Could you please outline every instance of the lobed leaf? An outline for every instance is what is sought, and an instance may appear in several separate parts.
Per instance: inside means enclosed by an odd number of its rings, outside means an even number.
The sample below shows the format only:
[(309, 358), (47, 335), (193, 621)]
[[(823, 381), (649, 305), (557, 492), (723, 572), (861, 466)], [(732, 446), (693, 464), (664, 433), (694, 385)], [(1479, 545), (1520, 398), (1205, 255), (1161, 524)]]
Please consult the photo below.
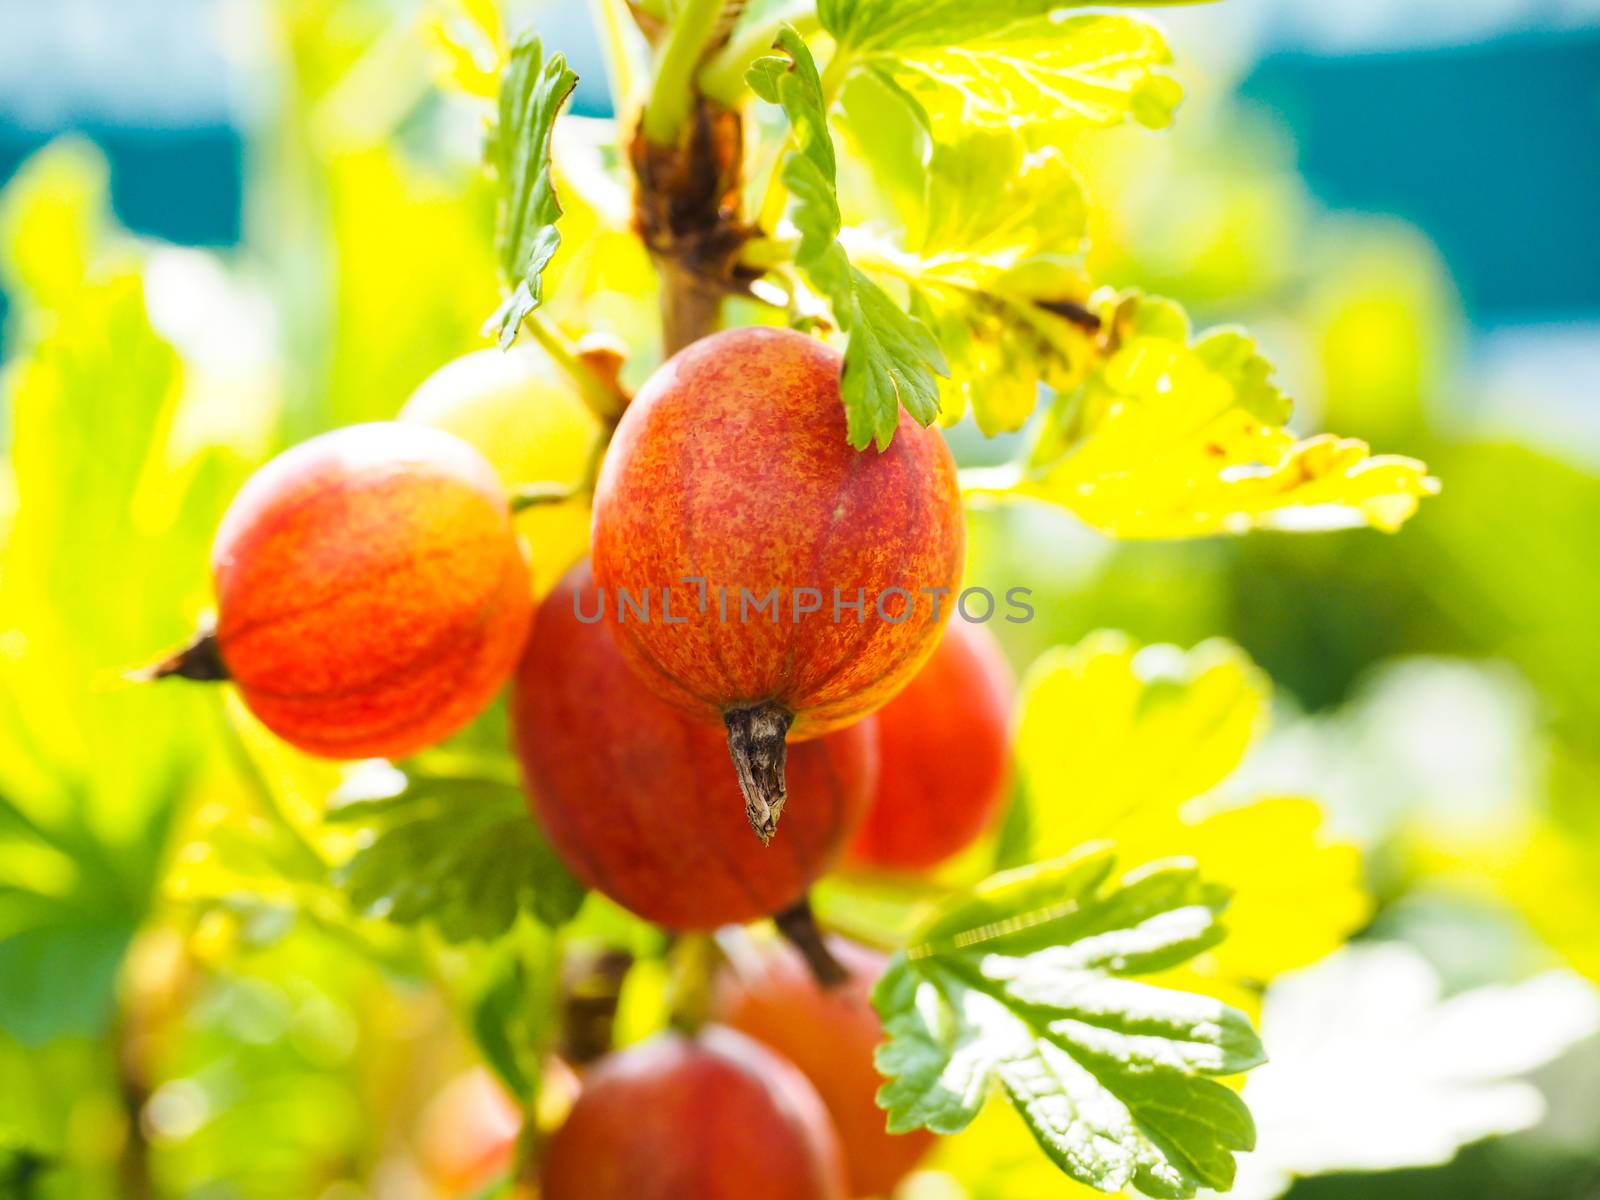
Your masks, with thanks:
[(1113, 863), (1109, 849), (1094, 846), (1072, 856), (996, 876), (934, 914), (910, 949), (895, 958), (873, 993), (889, 1039), (877, 1054), (878, 1068), (889, 1077), (878, 1093), (893, 1132), (924, 1126), (942, 1133), (957, 1133), (975, 1118), (997, 1083), (1050, 1159), (1073, 1179), (1108, 1192), (1134, 1186), (1152, 1196), (1193, 1196), (1200, 1187), (1227, 1189), (1234, 1175), (1234, 1152), (1253, 1148), (1255, 1131), (1248, 1111), (1233, 1091), (1209, 1078), (1248, 1070), (1265, 1060), (1260, 1043), (1245, 1015), (1213, 998), (1179, 992), (1127, 978), (1183, 962), (1222, 937), (1217, 918), (1228, 896), (1184, 863), (1157, 864), (1108, 884)]
[(497, 244), (501, 268), (511, 292), (489, 321), (503, 350), (515, 341), (521, 321), (542, 304), (542, 275), (562, 240), (556, 225), (563, 212), (553, 182), (550, 144), (556, 116), (578, 81), (562, 54), (545, 55), (539, 36), (527, 31), (514, 42), (500, 86), (497, 122), (489, 138), (486, 155), (499, 176), (501, 197)]
[(488, 965), (487, 978), (469, 1008), (470, 1027), (475, 1044), (506, 1089), (524, 1107), (533, 1102), (538, 1092), (539, 1054), (548, 1035), (549, 997), (552, 981), (532, 979), (528, 966), (512, 947), (499, 951)]
[[(1146, 647), (1123, 634), (1107, 631), (1093, 633), (1075, 646), (1054, 648), (1041, 656), (1026, 677), (1015, 751), (1018, 772), (1027, 790), (1039, 798), (1027, 846), (1018, 850), (1022, 859), (1059, 854), (1091, 837), (1119, 838), (1142, 820), (1174, 821), (1183, 803), (1218, 786), (1239, 767), (1248, 749), (1266, 729), (1270, 682), (1244, 652), (1228, 641), (1210, 640), (1186, 652), (1172, 647)], [(1072, 805), (1048, 804), (1049, 798), (1070, 793), (1076, 797)]]
[(358, 910), (402, 924), (430, 921), (448, 941), (487, 940), (504, 934), (524, 912), (551, 928), (570, 920), (583, 900), (584, 889), (570, 876), (527, 812), (520, 790), (512, 783), (489, 779), (436, 777), (412, 773), (398, 792), (369, 798), (331, 810), (329, 821), (370, 824), (374, 837), (336, 871), (336, 878)]
[[(818, 0), (817, 15), (822, 27), (847, 51), (912, 51), (960, 44), (994, 35), (1007, 28), (1034, 19), (1046, 17), (1065, 7), (1061, 0), (985, 0), (984, 4), (965, 0)], [(1153, 0), (1153, 4), (1184, 2), (1188, 0)], [(1113, 0), (1103, 7), (1113, 7), (1120, 0)]]
[(1093, 354), (1089, 331), (1060, 313), (1078, 308), (1091, 291), (1082, 267), (1087, 210), (1076, 174), (1056, 149), (1028, 152), (1015, 132), (979, 130), (933, 149), (924, 179), (922, 203), (903, 246), (847, 236), (847, 243), (863, 271), (895, 279), (910, 292), (913, 310), (938, 337), (950, 362), (950, 375), (939, 387), (943, 420), (954, 421), (970, 410), (985, 435), (1020, 429), (1036, 408), (1041, 382), (1064, 388), (1079, 381)]
[(921, 104), (935, 133), (975, 128), (1026, 130), (1042, 141), (1057, 140), (1074, 127), (1115, 125), (1130, 119), (1150, 128), (1165, 128), (1182, 97), (1182, 86), (1170, 72), (1171, 55), (1160, 27), (1137, 17), (1101, 14), (1072, 15), (1057, 14), (1009, 25), (970, 40), (869, 56), (867, 63), (893, 76)]
[(797, 147), (786, 157), (781, 174), (794, 200), (792, 217), (802, 237), (794, 260), (814, 288), (829, 300), (838, 327), (848, 335), (841, 386), (851, 444), (861, 450), (875, 441), (881, 449), (893, 439), (902, 405), (920, 424), (929, 425), (939, 413), (935, 375), (948, 372), (940, 346), (928, 329), (894, 300), (876, 281), (853, 267), (839, 239), (841, 220), (837, 194), (836, 157), (826, 118), (827, 103), (813, 57), (798, 32), (784, 24), (774, 45), (784, 53), (756, 60), (746, 75), (751, 87), (761, 98), (784, 107)]
[(1396, 531), (1439, 485), (1414, 458), (1371, 454), (1365, 443), (1324, 434), (1301, 440), (1283, 426), (1290, 405), (1270, 379), (1271, 368), (1243, 332), (1217, 329), (1191, 340), (1183, 311), (1169, 301), (1130, 294), (1100, 307), (1107, 336), (1081, 385), (1059, 395), (1027, 468), (1019, 477), (974, 481), (974, 493), (1035, 498), (1061, 505), (1104, 534), (1125, 538), (1194, 537), (1264, 528), (1309, 531), (1366, 526)]
[[(1075, 647), (1055, 649), (1040, 658), (1025, 680), (1015, 755), (1020, 794), (1003, 837), (1003, 861), (1015, 862), (1062, 853), (1090, 838), (1114, 838), (1122, 854), (1138, 857), (1181, 853), (1204, 863), (1209, 876), (1230, 889), (1237, 934), (1209, 948), (1207, 974), (1215, 980), (1266, 980), (1335, 950), (1370, 913), (1356, 847), (1326, 838), (1320, 806), (1304, 798), (1268, 797), (1225, 803), (1203, 799), (1225, 785), (1267, 726), (1268, 681), (1244, 653), (1231, 643), (1211, 640), (1187, 652), (1166, 646), (1145, 647), (1120, 634), (1096, 633)], [(1125, 902), (1146, 905), (1127, 912), (1130, 924), (1164, 913), (1150, 931), (1161, 936), (1144, 949), (1121, 947), (1144, 970), (1169, 970), (1195, 953), (1182, 953), (1184, 936), (1204, 938), (1204, 926), (1181, 906), (1206, 901), (1175, 873), (1157, 869), (1124, 891)], [(1094, 939), (1086, 937), (1077, 953), (1094, 949)]]

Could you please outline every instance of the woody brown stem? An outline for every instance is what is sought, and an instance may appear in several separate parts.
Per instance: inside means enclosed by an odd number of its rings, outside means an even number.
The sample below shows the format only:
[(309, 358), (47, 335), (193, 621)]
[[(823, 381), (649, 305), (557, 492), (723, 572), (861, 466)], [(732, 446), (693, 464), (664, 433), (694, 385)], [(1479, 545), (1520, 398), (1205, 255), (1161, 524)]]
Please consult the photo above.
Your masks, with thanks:
[(1090, 333), (1100, 332), (1101, 320), (1096, 313), (1084, 305), (1071, 300), (1039, 300), (1038, 306), (1069, 321)]
[(691, 268), (672, 259), (658, 260), (661, 279), (660, 305), (662, 328), (662, 354), (668, 357), (719, 328), (723, 290)]
[(741, 170), (743, 149), (742, 124), (739, 113), (696, 94), (680, 141), (670, 144), (655, 143), (641, 129), (634, 138), (629, 152), (637, 183), (634, 218), (636, 230), (649, 251), (660, 275), (663, 352), (670, 355), (719, 328), (723, 298), (731, 293), (744, 292), (759, 273), (740, 264), (743, 247), (753, 232), (740, 217)]

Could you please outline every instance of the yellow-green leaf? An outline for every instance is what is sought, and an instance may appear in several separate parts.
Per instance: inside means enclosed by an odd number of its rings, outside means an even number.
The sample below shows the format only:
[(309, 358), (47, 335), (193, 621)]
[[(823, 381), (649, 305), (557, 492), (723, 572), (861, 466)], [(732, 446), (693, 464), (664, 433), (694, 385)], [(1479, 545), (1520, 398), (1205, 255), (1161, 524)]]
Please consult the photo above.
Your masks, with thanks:
[(952, 372), (940, 385), (940, 416), (949, 423), (971, 410), (981, 429), (989, 435), (1020, 428), (1036, 408), (1041, 381), (1061, 388), (1075, 383), (1087, 367), (1092, 353), (1087, 330), (1061, 314), (1077, 310), (1090, 290), (1081, 265), (1087, 211), (1077, 176), (1060, 152), (1050, 147), (1029, 154), (1020, 137), (1011, 131), (981, 130), (934, 148), (926, 171), (925, 196), (903, 246), (846, 232), (852, 258), (864, 271), (889, 279), (909, 292), (913, 310), (938, 337)]
[(1234, 891), (1229, 924), (1236, 933), (1208, 956), (1207, 969), (1231, 980), (1263, 980), (1313, 961), (1334, 949), (1370, 915), (1356, 848), (1327, 838), (1319, 806), (1309, 799), (1276, 797), (1226, 805), (1215, 796), (1266, 726), (1268, 682), (1244, 653), (1227, 641), (1210, 641), (1186, 653), (1170, 646), (1141, 647), (1121, 634), (1103, 633), (1041, 657), (1026, 682), (1015, 762), (1026, 796), (1007, 838), (1013, 860), (1051, 857), (1090, 840), (1109, 839), (1131, 861), (1181, 854), (1195, 859), (1210, 878)]
[(1091, 635), (1075, 647), (1054, 649), (1040, 658), (1028, 676), (1015, 754), (1019, 775), (1038, 801), (1032, 805), (1030, 856), (1058, 854), (1091, 838), (1122, 838), (1130, 826), (1157, 816), (1170, 824), (1183, 802), (1213, 789), (1237, 768), (1250, 744), (1265, 729), (1268, 682), (1245, 654), (1230, 642), (1208, 641), (1186, 653), (1170, 646), (1142, 647), (1121, 633), (1104, 632)]
[(419, 15), (420, 30), (424, 39), (436, 53), (436, 74), (442, 84), (483, 99), (492, 99), (497, 95), (500, 75), (509, 57), (509, 49), (496, 0), (431, 0)]
[(794, 199), (793, 218), (801, 236), (794, 260), (817, 291), (829, 300), (838, 327), (848, 334), (841, 385), (850, 443), (860, 450), (875, 441), (881, 450), (893, 439), (902, 406), (919, 424), (928, 425), (938, 416), (936, 376), (949, 372), (937, 340), (914, 314), (907, 313), (879, 284), (852, 265), (839, 239), (841, 224), (836, 178), (837, 161), (826, 115), (828, 106), (811, 52), (794, 27), (783, 25), (774, 44), (783, 53), (758, 59), (747, 72), (747, 80), (760, 98), (783, 107), (797, 148), (785, 157), (781, 177)]
[(87, 145), (67, 139), (29, 161), (16, 175), (0, 204), (0, 268), (14, 301), (29, 300), (42, 307), (60, 308), (81, 285), (89, 269), (89, 254), (98, 245), (105, 215), (108, 174), (105, 160)]
[(1182, 964), (1223, 940), (1219, 919), (1228, 891), (1200, 878), (1192, 862), (1168, 859), (1113, 879), (1110, 850), (1089, 848), (1076, 854), (1002, 873), (943, 904), (875, 985), (873, 998), (888, 1036), (875, 1061), (887, 1080), (877, 1095), (893, 1133), (923, 1126), (945, 1134), (960, 1133), (978, 1116), (993, 1085), (998, 1084), (1048, 1158), (1070, 1178), (1109, 1192), (1133, 1185), (1148, 1196), (1189, 1197), (1201, 1187), (1226, 1190), (1235, 1175), (1234, 1153), (1255, 1146), (1252, 1118), (1235, 1093), (1215, 1079), (1259, 1066), (1265, 1055), (1246, 1015), (1215, 998), (1149, 985), (1143, 977)]
[(1421, 461), (1394, 455), (1373, 455), (1364, 442), (1324, 434), (1302, 440), (1283, 426), (1290, 406), (1270, 380), (1270, 367), (1242, 332), (1215, 329), (1191, 341), (1182, 311), (1168, 301), (1129, 295), (1099, 309), (1109, 333), (1100, 358), (1081, 386), (1060, 394), (1027, 469), (970, 480), (976, 493), (1033, 497), (1061, 505), (1101, 532), (1124, 538), (1194, 537), (1263, 528), (1312, 531), (1365, 526), (1393, 532), (1413, 514), (1421, 498), (1439, 490)]
[(223, 499), (236, 486), (236, 464), (217, 447), (186, 444), (177, 433), (196, 398), (185, 393), (185, 363), (151, 323), (142, 264), (131, 240), (98, 237), (107, 208), (105, 163), (82, 146), (49, 147), (23, 167), (5, 196), (7, 242), (1, 253), (18, 306), (18, 342), (0, 382), (0, 404), (16, 502), (0, 544), (0, 896), (0, 1030), (29, 1042), (97, 1031), (110, 1012), (118, 963), (153, 896), (174, 814), (209, 757), (208, 700), (197, 689), (127, 686), (119, 673), (185, 636), (204, 579), (207, 544)]
[(869, 56), (870, 65), (890, 73), (920, 101), (936, 134), (971, 128), (1025, 129), (1045, 140), (1055, 140), (1072, 127), (1115, 125), (1129, 119), (1156, 129), (1169, 124), (1183, 89), (1170, 71), (1171, 55), (1160, 27), (1132, 16), (1100, 14), (1074, 15), (1055, 14), (1012, 24), (980, 37), (957, 43)]
[(500, 181), (501, 203), (498, 245), (502, 271), (511, 293), (489, 320), (503, 350), (514, 342), (522, 320), (540, 306), (543, 299), (542, 275), (562, 240), (556, 225), (563, 212), (555, 190), (550, 160), (550, 143), (556, 116), (578, 81), (561, 53), (546, 55), (539, 37), (528, 31), (515, 41), (502, 79), (497, 122), (486, 151)]

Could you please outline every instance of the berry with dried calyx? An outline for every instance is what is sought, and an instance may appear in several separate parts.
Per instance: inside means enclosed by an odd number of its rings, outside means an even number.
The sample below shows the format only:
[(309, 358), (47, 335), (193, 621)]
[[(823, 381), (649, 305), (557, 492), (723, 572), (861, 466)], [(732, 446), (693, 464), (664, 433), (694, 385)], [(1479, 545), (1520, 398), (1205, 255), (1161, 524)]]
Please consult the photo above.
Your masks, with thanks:
[(641, 679), (675, 706), (725, 726), (751, 825), (764, 841), (772, 836), (786, 801), (785, 738), (802, 741), (858, 720), (890, 699), (930, 654), (953, 605), (962, 565), (964, 526), (954, 462), (941, 436), (902, 415), (896, 437), (883, 452), (850, 448), (840, 394), (841, 357), (816, 339), (778, 328), (740, 328), (702, 338), (653, 373), (622, 418), (597, 483), (592, 546), (596, 581), (613, 606), (608, 625)]
[(532, 608), (525, 554), (512, 528), (505, 494), (488, 461), (450, 433), (388, 421), (346, 428), (314, 438), (274, 458), (245, 484), (222, 519), (211, 553), (218, 608), (215, 630), (147, 675), (232, 680), (250, 711), (278, 735), (306, 752), (336, 758), (400, 757), (454, 733), (484, 708), (507, 678), (522, 648)]
[(721, 731), (664, 703), (638, 681), (603, 624), (581, 620), (597, 602), (587, 564), (579, 564), (542, 603), (514, 682), (512, 701), (513, 736), (535, 815), (577, 877), (641, 916), (677, 929), (702, 929), (778, 914), (802, 900), (808, 887), (832, 865), (862, 818), (876, 777), (876, 746), (870, 720), (795, 747), (790, 760), (791, 786), (798, 800), (783, 839), (767, 848), (749, 836)]

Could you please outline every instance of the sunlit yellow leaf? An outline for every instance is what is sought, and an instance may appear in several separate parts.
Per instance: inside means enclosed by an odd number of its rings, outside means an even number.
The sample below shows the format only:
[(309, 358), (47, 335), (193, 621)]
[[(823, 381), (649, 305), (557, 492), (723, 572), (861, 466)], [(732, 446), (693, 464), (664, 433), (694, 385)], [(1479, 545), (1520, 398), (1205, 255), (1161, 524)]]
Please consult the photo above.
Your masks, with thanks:
[(1488, 893), (1514, 905), (1540, 938), (1569, 965), (1592, 980), (1600, 983), (1600, 926), (1593, 915), (1600, 910), (1600, 844), (1540, 821), (1517, 828), (1502, 828), (1483, 838), (1458, 839), (1445, 843), (1415, 837), (1412, 851), (1417, 867), (1448, 886), (1474, 894)]
[(1009, 25), (985, 36), (957, 44), (906, 49), (873, 60), (895, 77), (921, 101), (935, 130), (979, 127), (1027, 129), (1055, 141), (1067, 127), (1112, 125), (1130, 119), (1157, 129), (1169, 123), (1183, 89), (1168, 69), (1171, 58), (1161, 28), (1148, 21), (1124, 15), (1055, 15)]
[[(16, 508), (0, 542), (0, 958), (0, 1028), (29, 1043), (98, 1030), (109, 1013), (118, 963), (157, 886), (172, 817), (210, 759), (212, 707), (199, 689), (132, 686), (120, 673), (186, 635), (204, 582), (206, 550), (223, 497), (237, 485), (237, 459), (216, 444), (179, 446), (172, 434), (184, 397), (185, 363), (151, 324), (140, 252), (131, 240), (98, 236), (107, 208), (105, 164), (82, 146), (49, 147), (24, 167), (7, 197), (4, 259), (17, 303), (16, 339), (0, 388)], [(171, 503), (149, 503), (160, 491)]]
[(491, 303), (499, 288), (493, 248), (493, 194), (487, 178), (438, 172), (415, 165), (389, 145), (331, 153), (326, 163), (332, 203), (333, 243), (337, 251), (337, 309), (326, 421), (332, 425), (391, 417), (416, 385), (437, 367), (464, 352), (485, 346), (481, 330), (486, 297)]
[(1036, 408), (1041, 381), (1062, 388), (1076, 383), (1092, 355), (1086, 331), (1060, 315), (1061, 304), (1078, 305), (1091, 291), (1080, 260), (1084, 237), (1085, 203), (1075, 173), (1063, 155), (1051, 147), (1028, 154), (1020, 137), (1008, 130), (986, 130), (935, 147), (927, 167), (923, 202), (903, 247), (847, 230), (843, 239), (854, 261), (865, 271), (906, 289), (914, 312), (936, 333), (951, 368), (949, 377), (939, 381), (940, 418), (948, 424), (970, 411), (986, 435), (1019, 429)]
[(1270, 381), (1271, 367), (1241, 332), (1217, 329), (1190, 340), (1187, 319), (1171, 302), (1127, 296), (1101, 310), (1110, 334), (1103, 358), (1080, 387), (1061, 395), (1029, 468), (1019, 474), (973, 479), (974, 492), (1032, 497), (1060, 504), (1103, 533), (1126, 538), (1167, 538), (1243, 532), (1255, 528), (1313, 531), (1359, 526), (1395, 531), (1439, 485), (1414, 458), (1371, 454), (1365, 443), (1324, 434), (1301, 440), (1284, 427), (1290, 404)]
[(1371, 916), (1371, 899), (1363, 890), (1360, 855), (1355, 845), (1330, 840), (1323, 828), (1323, 812), (1313, 800), (1280, 796), (1220, 810), (1163, 830), (1156, 821), (1130, 830), (1125, 853), (1137, 859), (1153, 844), (1196, 858), (1210, 876), (1236, 889), (1224, 918), (1229, 934), (1209, 955), (1223, 977), (1264, 982), (1285, 971), (1308, 965), (1336, 949)]
[(1263, 675), (1234, 644), (1210, 641), (1186, 653), (1170, 646), (1141, 647), (1121, 634), (1101, 633), (1041, 657), (1026, 681), (1015, 763), (1026, 794), (1018, 858), (1044, 858), (1093, 839), (1110, 838), (1129, 862), (1182, 854), (1195, 859), (1209, 877), (1235, 891), (1225, 919), (1231, 935), (1206, 957), (1199, 975), (1212, 974), (1229, 987), (1271, 977), (1315, 960), (1340, 945), (1370, 914), (1355, 847), (1326, 838), (1320, 808), (1310, 799), (1272, 798), (1225, 806), (1213, 797), (1265, 728), (1268, 685)]
[(492, 100), (497, 95), (500, 75), (509, 55), (503, 22), (496, 0), (432, 0), (420, 13), (420, 29), (423, 39), (435, 53), (435, 68), (441, 84), (474, 96)]
[[(1254, 738), (1265, 728), (1267, 684), (1263, 675), (1238, 648), (1225, 641), (1207, 641), (1186, 654), (1170, 646), (1142, 647), (1121, 633), (1100, 632), (1069, 648), (1059, 648), (1041, 656), (1028, 676), (1016, 751), (1017, 770), (1036, 802), (1029, 808), (1034, 822), (1030, 852), (1038, 858), (1059, 854), (1088, 839), (1124, 837), (1129, 826), (1156, 816), (1169, 825), (1182, 803), (1215, 787), (1237, 767)], [(1175, 846), (1156, 855), (1186, 852)]]

